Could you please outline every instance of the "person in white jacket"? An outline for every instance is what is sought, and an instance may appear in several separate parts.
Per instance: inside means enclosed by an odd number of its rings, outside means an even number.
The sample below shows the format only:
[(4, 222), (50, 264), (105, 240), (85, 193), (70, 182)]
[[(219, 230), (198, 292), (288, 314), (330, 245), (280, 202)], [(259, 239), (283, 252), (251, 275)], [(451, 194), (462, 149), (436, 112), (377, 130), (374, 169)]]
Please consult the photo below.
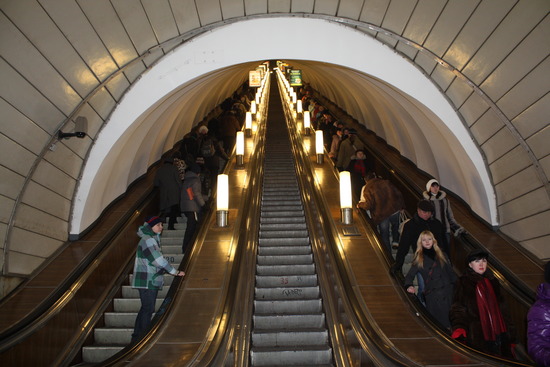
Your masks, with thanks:
[(451, 236), (451, 231), (456, 238), (461, 234), (465, 233), (464, 227), (457, 223), (454, 217), (449, 200), (448, 200), (446, 192), (440, 190), (440, 183), (435, 179), (430, 179), (426, 185), (426, 191), (423, 192), (423, 198), (431, 201), (434, 206), (434, 210), (433, 216), (441, 222), (444, 226), (447, 243), (450, 244)]

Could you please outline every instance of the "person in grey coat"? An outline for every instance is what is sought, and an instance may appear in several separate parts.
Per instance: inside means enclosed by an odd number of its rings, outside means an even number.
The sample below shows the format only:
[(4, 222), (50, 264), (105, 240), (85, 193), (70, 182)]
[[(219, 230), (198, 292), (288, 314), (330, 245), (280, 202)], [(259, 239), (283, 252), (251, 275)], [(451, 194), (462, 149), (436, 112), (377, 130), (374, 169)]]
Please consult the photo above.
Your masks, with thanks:
[(201, 171), (200, 166), (193, 162), (186, 173), (181, 196), (180, 207), (187, 219), (187, 223), (182, 246), (182, 252), (184, 254), (195, 232), (199, 220), (199, 216), (203, 206), (205, 205), (205, 201), (202, 195), (201, 187), (201, 183), (199, 175)]
[(175, 230), (174, 226), (180, 213), (179, 207), (182, 184), (178, 169), (173, 163), (174, 161), (172, 157), (167, 157), (157, 171), (154, 180), (154, 186), (159, 188), (160, 200), (159, 205), (161, 214), (160, 215), (161, 218), (169, 217), (168, 230)]

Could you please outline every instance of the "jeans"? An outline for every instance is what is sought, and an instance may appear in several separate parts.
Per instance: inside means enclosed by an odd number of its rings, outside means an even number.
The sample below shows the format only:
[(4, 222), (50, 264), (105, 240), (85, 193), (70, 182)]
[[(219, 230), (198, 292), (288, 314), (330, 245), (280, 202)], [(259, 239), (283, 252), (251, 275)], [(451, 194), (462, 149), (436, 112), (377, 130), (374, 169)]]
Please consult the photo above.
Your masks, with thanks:
[(155, 307), (158, 290), (144, 289), (138, 289), (140, 297), (141, 303), (141, 307), (139, 311), (135, 322), (134, 331), (132, 335), (132, 342), (138, 341), (140, 339), (145, 335), (151, 326), (151, 322), (152, 316), (155, 311)]
[[(392, 250), (391, 246), (391, 242), (399, 243), (399, 221), (400, 211), (397, 211), (384, 220), (379, 224), (379, 229), (382, 239), (383, 243), (386, 247), (390, 254)], [(390, 238), (390, 229), (391, 231), (391, 241)]]

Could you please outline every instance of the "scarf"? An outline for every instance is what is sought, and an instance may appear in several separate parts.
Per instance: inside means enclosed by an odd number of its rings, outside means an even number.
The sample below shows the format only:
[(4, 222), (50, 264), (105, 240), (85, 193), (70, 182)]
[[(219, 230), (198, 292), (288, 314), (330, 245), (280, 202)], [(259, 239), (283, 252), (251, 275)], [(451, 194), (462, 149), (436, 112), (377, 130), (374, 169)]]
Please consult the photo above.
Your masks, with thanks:
[(499, 335), (507, 331), (498, 303), (494, 290), (488, 278), (483, 277), (476, 285), (476, 299), (479, 311), (480, 320), (485, 341), (495, 341)]

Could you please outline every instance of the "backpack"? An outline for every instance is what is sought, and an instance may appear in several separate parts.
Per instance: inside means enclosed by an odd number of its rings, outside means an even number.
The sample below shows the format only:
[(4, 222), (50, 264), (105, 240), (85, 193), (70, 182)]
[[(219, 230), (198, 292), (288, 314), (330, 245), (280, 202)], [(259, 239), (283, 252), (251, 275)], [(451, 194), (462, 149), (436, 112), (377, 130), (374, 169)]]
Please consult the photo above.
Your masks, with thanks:
[(215, 149), (213, 141), (210, 137), (206, 137), (202, 139), (200, 146), (199, 152), (199, 156), (205, 157), (206, 158), (214, 156), (215, 152)]

